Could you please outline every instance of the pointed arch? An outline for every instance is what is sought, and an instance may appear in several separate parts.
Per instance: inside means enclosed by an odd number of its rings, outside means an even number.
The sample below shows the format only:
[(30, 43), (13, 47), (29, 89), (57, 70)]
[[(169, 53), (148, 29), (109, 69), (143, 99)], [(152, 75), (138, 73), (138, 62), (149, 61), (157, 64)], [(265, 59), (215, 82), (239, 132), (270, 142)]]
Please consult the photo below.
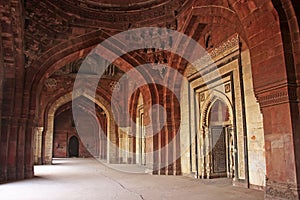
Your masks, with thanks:
[(200, 115), (200, 121), (202, 125), (203, 126), (208, 127), (209, 123), (209, 111), (210, 111), (213, 104), (218, 100), (222, 101), (229, 109), (229, 119), (232, 125), (234, 121), (233, 116), (233, 105), (228, 97), (221, 92), (217, 90), (212, 90), (211, 92), (206, 99), (202, 106), (201, 112)]
[[(108, 133), (107, 137), (108, 141), (111, 137), (111, 133), (115, 133), (115, 122), (113, 119), (113, 115), (111, 110), (111, 106), (104, 98), (99, 95), (96, 95), (95, 99), (91, 96), (85, 91), (75, 91), (75, 93), (70, 92), (62, 96), (53, 103), (48, 112), (47, 121), (47, 125), (46, 129), (44, 133), (44, 144), (43, 163), (46, 164), (51, 164), (52, 162), (52, 155), (53, 141), (54, 119), (55, 113), (58, 108), (74, 99), (78, 98), (82, 96), (89, 99), (90, 100), (95, 102), (98, 106), (102, 108), (106, 115), (108, 120), (107, 121), (108, 125), (107, 126), (107, 133)], [(108, 147), (109, 149), (109, 144)]]

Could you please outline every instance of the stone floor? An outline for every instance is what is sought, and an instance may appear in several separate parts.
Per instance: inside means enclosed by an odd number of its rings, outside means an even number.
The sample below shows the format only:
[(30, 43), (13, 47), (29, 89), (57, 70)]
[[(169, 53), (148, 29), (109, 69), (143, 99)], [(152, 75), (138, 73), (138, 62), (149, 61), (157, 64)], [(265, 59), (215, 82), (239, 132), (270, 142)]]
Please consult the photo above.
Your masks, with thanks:
[(227, 200), (231, 199), (238, 200), (263, 200), (263, 192), (259, 191), (235, 187), (231, 186), (227, 179), (217, 179), (208, 181), (195, 179), (182, 176), (155, 176), (147, 174), (137, 173), (127, 173), (114, 170), (92, 159), (58, 159), (54, 161), (54, 165), (48, 166), (36, 166), (35, 169), (36, 178), (29, 180), (22, 181), (0, 185), (0, 199), (3, 200), (58, 200), (108, 200), (112, 199), (131, 200), (139, 199), (154, 200), (166, 199), (179, 200), (188, 200), (192, 199), (203, 200), (219, 200), (217, 199)]

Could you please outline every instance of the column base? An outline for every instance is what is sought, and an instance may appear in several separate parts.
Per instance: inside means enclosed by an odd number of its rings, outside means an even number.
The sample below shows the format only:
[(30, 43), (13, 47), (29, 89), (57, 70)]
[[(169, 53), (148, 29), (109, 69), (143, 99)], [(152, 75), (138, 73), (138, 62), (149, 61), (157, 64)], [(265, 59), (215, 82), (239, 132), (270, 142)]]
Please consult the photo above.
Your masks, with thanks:
[(284, 183), (280, 183), (273, 181), (267, 181), (267, 183), (265, 191), (265, 199), (268, 200), (299, 200), (299, 187), (298, 187), (294, 184)]
[(244, 179), (241, 179), (233, 178), (232, 181), (233, 186), (244, 188), (248, 188), (248, 185)]
[(108, 163), (109, 164), (121, 164), (122, 162), (120, 159), (116, 158), (109, 158)]
[[(17, 171), (16, 167), (11, 167), (7, 168), (7, 177), (8, 181), (13, 181), (17, 180)], [(21, 177), (20, 179), (22, 179)]]

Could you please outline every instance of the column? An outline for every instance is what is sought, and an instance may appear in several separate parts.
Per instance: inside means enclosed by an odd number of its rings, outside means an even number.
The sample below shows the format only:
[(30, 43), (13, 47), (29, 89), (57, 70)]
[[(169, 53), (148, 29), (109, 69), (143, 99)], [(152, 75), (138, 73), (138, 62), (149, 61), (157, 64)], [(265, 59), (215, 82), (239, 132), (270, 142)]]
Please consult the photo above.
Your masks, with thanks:
[(44, 128), (42, 127), (36, 127), (35, 129), (34, 142), (35, 146), (34, 155), (34, 164), (39, 165), (43, 164), (42, 163), (42, 137)]
[[(201, 178), (204, 179), (205, 175), (205, 130), (203, 127), (200, 132), (199, 141), (199, 148), (200, 150), (199, 155), (200, 159), (198, 160), (201, 162), (199, 162)], [(197, 140), (196, 142), (198, 142)]]
[(204, 143), (205, 141), (205, 164), (206, 162), (205, 168), (206, 174), (206, 178), (209, 179), (211, 174), (211, 149), (212, 151), (211, 146), (211, 139), (210, 132), (208, 127), (205, 127), (204, 130), (205, 138)]
[(262, 111), (264, 123), (265, 144), (266, 154), (266, 170), (267, 174), (266, 179), (266, 188), (265, 199), (299, 199), (299, 185), (298, 181), (299, 177), (298, 173), (299, 165), (299, 161), (295, 158), (299, 157), (299, 130), (295, 129), (295, 125), (300, 122), (296, 119), (299, 111), (295, 108), (297, 103), (296, 101), (296, 95), (292, 88), (288, 88), (288, 86), (282, 86), (274, 89), (273, 88), (258, 95), (258, 97)]
[(114, 163), (119, 163), (119, 143), (119, 135), (118, 130), (115, 124), (113, 119), (110, 118), (109, 121), (110, 121), (109, 126), (109, 130), (107, 136), (107, 163), (116, 164)]

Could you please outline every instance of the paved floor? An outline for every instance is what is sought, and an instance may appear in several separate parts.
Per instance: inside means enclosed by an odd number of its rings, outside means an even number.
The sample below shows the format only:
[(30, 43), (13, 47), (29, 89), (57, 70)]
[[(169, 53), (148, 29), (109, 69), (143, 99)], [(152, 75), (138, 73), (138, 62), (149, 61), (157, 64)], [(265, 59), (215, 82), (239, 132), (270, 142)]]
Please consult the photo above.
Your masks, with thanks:
[(263, 200), (263, 192), (259, 191), (235, 187), (231, 186), (227, 179), (223, 179), (207, 181), (199, 180), (181, 176), (155, 176), (147, 174), (127, 173), (113, 170), (101, 164), (95, 160), (89, 159), (60, 159), (55, 161), (55, 165), (47, 166), (36, 166), (35, 169), (36, 178), (17, 182), (0, 185), (0, 199), (3, 200), (81, 200), (109, 200), (113, 199), (120, 200), (139, 200), (143, 199), (148, 200), (159, 200), (163, 199), (182, 200), (188, 200), (192, 199), (203, 200), (227, 200), (231, 199), (238, 200)]

